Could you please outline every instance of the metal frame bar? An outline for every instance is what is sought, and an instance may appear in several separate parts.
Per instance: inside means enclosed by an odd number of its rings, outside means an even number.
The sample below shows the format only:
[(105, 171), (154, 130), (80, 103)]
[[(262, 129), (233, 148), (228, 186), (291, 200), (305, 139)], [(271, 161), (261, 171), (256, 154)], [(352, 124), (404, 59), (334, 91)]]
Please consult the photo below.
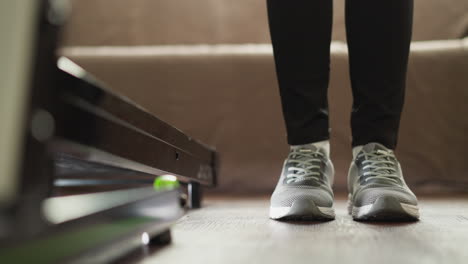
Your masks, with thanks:
[[(120, 257), (140, 246), (144, 246), (153, 241), (159, 241), (159, 235), (167, 236), (171, 225), (184, 214), (180, 206), (180, 190), (176, 189), (171, 191), (156, 192), (151, 188), (140, 188), (130, 190), (102, 193), (51, 198), (46, 201), (45, 211), (56, 212), (48, 215), (50, 220), (57, 223), (47, 228), (40, 234), (32, 238), (12, 238), (0, 246), (0, 263), (107, 263)], [(77, 208), (68, 212), (63, 208), (70, 207), (70, 204), (81, 204), (83, 208)]]
[(136, 171), (153, 175), (172, 174), (178, 177), (183, 182), (197, 182), (205, 186), (214, 186), (216, 182), (217, 155), (215, 151), (185, 135), (180, 131), (153, 116), (135, 104), (122, 97), (116, 95), (97, 84), (89, 75), (79, 78), (63, 70), (61, 74), (61, 89), (58, 97), (60, 111), (56, 116), (56, 136), (51, 145), (51, 151), (61, 153), (66, 153), (77, 158), (93, 162)]

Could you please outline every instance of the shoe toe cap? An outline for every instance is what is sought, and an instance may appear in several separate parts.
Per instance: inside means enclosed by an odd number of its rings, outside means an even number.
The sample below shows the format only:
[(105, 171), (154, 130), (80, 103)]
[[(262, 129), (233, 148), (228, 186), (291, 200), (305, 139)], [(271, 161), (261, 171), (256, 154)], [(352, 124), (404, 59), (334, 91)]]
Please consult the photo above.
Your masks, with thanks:
[(417, 205), (417, 198), (409, 191), (403, 189), (385, 188), (369, 188), (360, 191), (354, 198), (354, 206), (358, 206), (358, 207), (366, 205), (373, 204), (378, 198), (385, 197), (392, 197), (402, 203), (413, 205)]
[(300, 200), (304, 200), (313, 201), (316, 206), (323, 207), (331, 207), (333, 204), (333, 197), (330, 193), (325, 190), (318, 188), (311, 188), (289, 187), (286, 187), (275, 190), (271, 198), (271, 205), (275, 207), (290, 207), (295, 201)]

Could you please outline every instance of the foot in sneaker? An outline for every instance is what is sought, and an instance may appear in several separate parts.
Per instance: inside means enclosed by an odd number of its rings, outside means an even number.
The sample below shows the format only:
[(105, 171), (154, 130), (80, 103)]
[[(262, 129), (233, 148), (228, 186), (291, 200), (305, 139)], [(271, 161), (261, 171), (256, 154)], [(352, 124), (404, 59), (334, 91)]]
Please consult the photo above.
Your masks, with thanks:
[(417, 220), (419, 217), (418, 202), (416, 197), (406, 184), (402, 174), (401, 167), (394, 154), (393, 151), (378, 143), (370, 143), (364, 146), (357, 154), (351, 164), (348, 176), (349, 202), (348, 207), (349, 212), (355, 220), (372, 221), (406, 221)]
[(292, 146), (289, 154), (283, 165), (281, 176), (271, 198), (270, 215), (270, 219), (285, 220), (307, 220), (311, 221), (330, 220), (335, 218), (333, 207), (333, 193), (331, 187), (334, 175), (334, 168), (324, 148), (318, 148), (312, 144), (306, 145)]

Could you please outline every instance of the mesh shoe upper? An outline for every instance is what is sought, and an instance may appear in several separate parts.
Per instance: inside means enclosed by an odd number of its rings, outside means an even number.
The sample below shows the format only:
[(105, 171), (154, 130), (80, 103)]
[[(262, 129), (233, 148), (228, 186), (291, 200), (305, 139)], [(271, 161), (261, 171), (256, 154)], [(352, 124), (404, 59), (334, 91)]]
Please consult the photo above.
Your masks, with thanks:
[(281, 176), (271, 198), (271, 207), (287, 207), (291, 206), (293, 202), (299, 199), (303, 199), (312, 200), (316, 206), (323, 207), (331, 207), (333, 204), (333, 194), (331, 188), (334, 170), (331, 162), (326, 156), (323, 151), (313, 146), (303, 149), (292, 149), (288, 157), (284, 162)]
[(400, 165), (392, 151), (377, 143), (370, 143), (365, 145), (351, 165), (348, 181), (348, 185), (350, 189), (351, 198), (353, 205), (358, 207), (374, 203), (379, 197), (390, 196), (395, 198), (402, 203), (417, 205), (417, 198), (408, 187), (405, 182), (402, 173)]

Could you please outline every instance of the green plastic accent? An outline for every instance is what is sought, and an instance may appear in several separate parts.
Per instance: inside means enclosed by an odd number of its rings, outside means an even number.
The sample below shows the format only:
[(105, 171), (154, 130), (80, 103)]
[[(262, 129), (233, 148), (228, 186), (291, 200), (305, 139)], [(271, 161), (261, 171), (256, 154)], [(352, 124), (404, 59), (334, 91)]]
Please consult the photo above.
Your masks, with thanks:
[(170, 190), (178, 188), (180, 185), (180, 184), (176, 177), (172, 175), (161, 175), (163, 176), (159, 176), (154, 180), (154, 184), (153, 185), (155, 190), (157, 191), (166, 190)]
[(45, 239), (38, 239), (29, 241), (21, 245), (14, 246), (9, 248), (4, 248), (0, 250), (0, 263), (33, 263), (37, 264), (46, 263), (57, 263), (68, 257), (74, 256), (86, 250), (90, 250), (94, 247), (111, 240), (116, 239), (146, 224), (150, 223), (155, 219), (139, 217), (116, 221), (110, 224), (99, 224), (89, 227), (73, 230), (69, 232), (55, 235)]

